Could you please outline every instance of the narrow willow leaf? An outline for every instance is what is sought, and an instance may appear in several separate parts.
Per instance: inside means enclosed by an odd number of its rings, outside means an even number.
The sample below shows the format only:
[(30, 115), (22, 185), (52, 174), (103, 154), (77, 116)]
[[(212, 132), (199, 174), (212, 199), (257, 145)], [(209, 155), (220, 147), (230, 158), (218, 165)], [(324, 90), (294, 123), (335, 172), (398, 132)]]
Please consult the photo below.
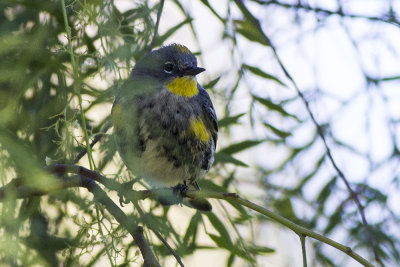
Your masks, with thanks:
[(218, 153), (233, 154), (243, 151), (259, 144), (265, 141), (266, 140), (247, 140), (237, 143), (233, 144), (220, 150), (220, 152)]
[(235, 158), (228, 154), (220, 152), (219, 152), (215, 154), (214, 159), (214, 164), (221, 163), (229, 163), (240, 166), (245, 167), (249, 167), (247, 164)]
[(322, 189), (316, 199), (316, 203), (317, 203), (320, 205), (324, 205), (327, 199), (331, 194), (336, 186), (337, 176), (334, 176)]
[(235, 255), (249, 262), (255, 263), (256, 262), (254, 257), (250, 254), (250, 250), (249, 252), (247, 245), (244, 249), (242, 246), (243, 245), (236, 244), (235, 245), (232, 251)]
[(156, 40), (156, 46), (158, 46), (162, 45), (165, 41), (167, 39), (179, 29), (186, 24), (191, 22), (193, 20), (190, 18), (186, 18), (185, 20), (173, 27), (169, 29), (166, 33), (161, 36), (159, 36)]
[(394, 76), (392, 77), (386, 77), (381, 79), (381, 81), (387, 81), (400, 80), (400, 76)]
[(225, 266), (229, 267), (232, 267), (235, 259), (235, 256), (232, 252), (229, 256), (228, 260), (227, 261), (227, 265)]
[(222, 119), (218, 121), (218, 127), (220, 128), (228, 126), (232, 124), (237, 124), (239, 119), (247, 113), (242, 113), (234, 116), (222, 118)]
[(251, 41), (257, 42), (265, 46), (269, 46), (269, 43), (264, 34), (258, 25), (256, 25), (250, 21), (246, 19), (244, 20), (234, 20), (234, 25), (236, 32), (237, 32), (247, 39)]
[(284, 131), (277, 128), (268, 123), (264, 122), (263, 124), (268, 128), (275, 134), (282, 138), (286, 138), (292, 134), (289, 132)]
[(226, 189), (223, 187), (215, 183), (209, 179), (200, 179), (197, 181), (201, 189), (204, 189), (216, 192), (226, 192)]
[(209, 8), (212, 13), (223, 23), (225, 24), (225, 20), (213, 9), (208, 0), (201, 0), (201, 1), (205, 6)]
[(253, 95), (254, 100), (265, 106), (269, 109), (280, 113), (283, 115), (291, 117), (299, 121), (299, 119), (294, 115), (286, 111), (281, 105), (277, 104), (276, 104), (269, 99), (265, 98), (263, 98)]
[(245, 64), (244, 64), (241, 66), (245, 69), (246, 69), (255, 75), (256, 75), (263, 78), (267, 79), (272, 80), (282, 85), (283, 86), (287, 87), (287, 85), (280, 80), (280, 79), (273, 75), (265, 72), (259, 68), (257, 67), (252, 66)]
[(255, 254), (261, 254), (274, 253), (275, 251), (275, 249), (269, 247), (263, 246), (252, 245), (246, 248), (252, 253)]
[(329, 215), (329, 220), (328, 224), (325, 228), (323, 232), (325, 234), (327, 234), (331, 232), (334, 228), (342, 223), (342, 216), (344, 212), (343, 211), (343, 206), (342, 204), (338, 206), (335, 211), (330, 217)]
[(211, 234), (209, 233), (208, 235), (214, 242), (217, 246), (219, 248), (224, 248), (228, 250), (230, 250), (230, 248), (228, 248), (226, 243), (223, 238), (217, 235)]
[(244, 1), (240, 0), (234, 0), (235, 3), (242, 13), (247, 22), (250, 26), (248, 27), (251, 27), (253, 32), (254, 32), (254, 37), (258, 37), (255, 41), (259, 42), (264, 45), (269, 46), (270, 42), (268, 38), (263, 31), (260, 24), (259, 20), (249, 11), (245, 5)]
[(208, 89), (212, 88), (217, 84), (221, 77), (222, 76), (218, 76), (218, 77), (212, 80), (208, 83), (203, 86), (204, 89)]
[(214, 213), (207, 213), (206, 215), (213, 226), (217, 231), (224, 242), (226, 248), (231, 249), (233, 246), (233, 244), (230, 236), (225, 226), (220, 220)]
[(189, 241), (190, 239), (193, 244), (195, 242), (194, 238), (197, 234), (198, 225), (201, 219), (201, 215), (200, 212), (196, 212), (195, 215), (193, 215), (191, 219), (187, 229), (186, 230), (185, 236), (183, 238), (183, 242), (184, 246), (189, 246)]

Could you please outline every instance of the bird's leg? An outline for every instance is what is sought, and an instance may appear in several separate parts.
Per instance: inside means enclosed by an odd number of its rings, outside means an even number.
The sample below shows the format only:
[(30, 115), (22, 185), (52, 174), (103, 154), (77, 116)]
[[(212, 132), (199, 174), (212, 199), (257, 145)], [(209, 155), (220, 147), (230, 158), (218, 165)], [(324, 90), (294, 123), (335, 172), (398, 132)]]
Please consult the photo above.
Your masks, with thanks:
[(186, 193), (189, 189), (189, 187), (186, 183), (186, 181), (185, 180), (183, 184), (179, 184), (173, 187), (172, 188), (173, 191), (178, 197), (183, 199), (185, 197)]
[[(186, 193), (189, 189), (189, 188), (185, 181), (183, 184), (178, 184), (168, 189), (167, 190), (167, 187), (165, 192), (160, 191), (159, 193), (158, 200), (160, 204), (165, 205), (182, 204), (183, 200), (184, 196), (185, 198)], [(171, 191), (172, 188), (172, 193)]]

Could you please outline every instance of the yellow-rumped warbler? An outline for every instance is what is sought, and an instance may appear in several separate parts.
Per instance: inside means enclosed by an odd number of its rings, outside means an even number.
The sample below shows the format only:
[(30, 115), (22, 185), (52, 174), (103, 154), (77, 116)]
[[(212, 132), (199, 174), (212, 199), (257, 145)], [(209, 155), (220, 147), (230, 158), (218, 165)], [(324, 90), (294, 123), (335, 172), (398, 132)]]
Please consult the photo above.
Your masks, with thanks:
[(197, 187), (196, 180), (203, 177), (210, 168), (214, 160), (214, 153), (216, 148), (218, 127), (216, 115), (209, 95), (197, 82), (195, 76), (206, 69), (197, 66), (196, 57), (185, 46), (178, 44), (171, 44), (150, 52), (137, 62), (128, 79), (120, 89), (116, 97), (112, 111), (113, 126), (119, 152), (126, 166), (135, 174), (143, 178), (152, 186), (166, 186), (193, 185)]

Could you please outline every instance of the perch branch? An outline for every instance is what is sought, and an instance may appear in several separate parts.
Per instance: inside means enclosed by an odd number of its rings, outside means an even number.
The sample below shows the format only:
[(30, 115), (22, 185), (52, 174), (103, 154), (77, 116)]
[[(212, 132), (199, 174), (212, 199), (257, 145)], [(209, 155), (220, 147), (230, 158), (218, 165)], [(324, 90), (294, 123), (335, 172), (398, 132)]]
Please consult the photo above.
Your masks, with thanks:
[[(93, 194), (95, 200), (104, 205), (106, 209), (118, 222), (122, 226), (130, 233), (140, 250), (144, 260), (144, 266), (151, 267), (158, 267), (160, 266), (149, 246), (149, 245), (143, 234), (143, 228), (135, 224), (133, 219), (129, 218), (124, 213), (108, 196), (95, 181), (99, 181), (89, 177), (79, 174), (69, 177), (61, 177), (58, 186), (53, 188), (52, 192), (68, 188), (77, 187), (83, 187)], [(4, 201), (7, 195), (10, 195), (14, 198), (25, 198), (44, 195), (50, 193), (50, 192), (22, 185), (17, 185), (21, 183), (21, 179), (17, 178), (5, 186), (0, 188), (0, 201)]]
[(254, 203), (242, 198), (238, 194), (234, 193), (206, 192), (208, 191), (190, 191), (186, 193), (186, 197), (195, 198), (209, 198), (222, 199), (226, 201), (231, 202), (247, 207), (264, 215), (278, 223), (294, 231), (297, 235), (306, 237), (307, 236), (322, 242), (331, 246), (345, 253), (349, 256), (365, 266), (370, 267), (374, 266), (361, 256), (355, 252), (349, 247), (343, 245), (324, 236), (303, 227), (294, 223), (287, 219), (279, 215), (274, 213), (267, 209)]

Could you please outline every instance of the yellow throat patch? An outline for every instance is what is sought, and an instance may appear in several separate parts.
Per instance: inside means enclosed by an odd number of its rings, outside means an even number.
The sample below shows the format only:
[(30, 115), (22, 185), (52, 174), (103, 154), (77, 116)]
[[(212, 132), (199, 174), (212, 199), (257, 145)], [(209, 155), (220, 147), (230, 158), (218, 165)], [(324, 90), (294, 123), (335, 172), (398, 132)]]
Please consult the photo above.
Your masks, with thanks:
[(193, 118), (191, 118), (189, 128), (192, 133), (199, 139), (204, 142), (208, 142), (210, 138), (211, 134), (210, 133), (206, 128), (203, 122), (200, 120)]
[(179, 77), (174, 79), (166, 84), (166, 87), (173, 93), (178, 95), (187, 97), (191, 97), (197, 94), (198, 92), (196, 79), (194, 77), (190, 76), (186, 76), (182, 77)]

